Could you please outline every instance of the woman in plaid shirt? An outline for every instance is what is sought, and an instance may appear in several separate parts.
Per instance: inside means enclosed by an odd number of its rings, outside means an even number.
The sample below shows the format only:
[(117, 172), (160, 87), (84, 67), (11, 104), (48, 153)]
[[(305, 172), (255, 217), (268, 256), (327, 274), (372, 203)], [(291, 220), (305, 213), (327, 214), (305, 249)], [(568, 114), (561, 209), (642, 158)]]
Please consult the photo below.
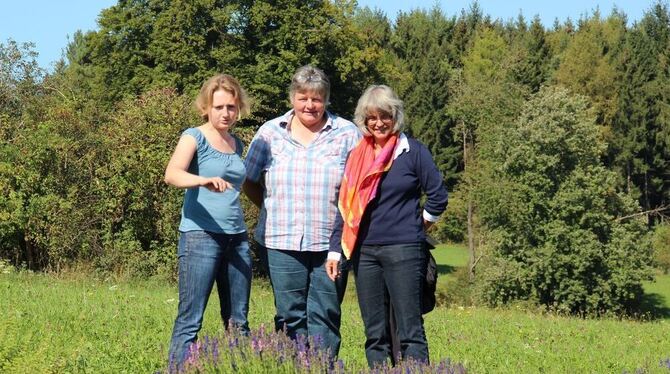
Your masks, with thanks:
[(295, 339), (298, 335), (312, 337), (334, 357), (338, 354), (340, 343), (340, 297), (344, 290), (328, 278), (325, 268), (331, 234), (337, 212), (337, 196), (347, 155), (362, 136), (353, 123), (326, 111), (331, 87), (328, 78), (319, 68), (308, 65), (299, 68), (293, 76), (289, 91), (292, 109), (283, 115), (267, 122), (260, 128), (251, 143), (245, 162), (247, 173), (244, 191), (261, 210), (254, 237), (267, 251), (269, 270), (275, 298), (277, 329), (285, 329), (288, 335)]

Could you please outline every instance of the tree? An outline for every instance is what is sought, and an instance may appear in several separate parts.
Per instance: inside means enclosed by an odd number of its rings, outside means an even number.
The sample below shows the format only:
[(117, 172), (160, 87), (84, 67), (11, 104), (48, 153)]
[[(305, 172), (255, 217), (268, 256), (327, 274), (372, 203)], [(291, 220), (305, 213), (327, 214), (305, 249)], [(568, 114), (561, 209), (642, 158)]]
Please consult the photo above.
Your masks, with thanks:
[(450, 61), (457, 66), (461, 65), (460, 59), (469, 49), (477, 31), (482, 26), (490, 26), (490, 22), (489, 17), (484, 15), (482, 10), (477, 1), (473, 1), (467, 11), (463, 8), (459, 17), (454, 20), (454, 25), (453, 32), (451, 36)]
[(459, 75), (455, 75), (450, 83), (455, 95), (446, 112), (458, 124), (453, 128), (455, 140), (461, 141), (463, 149), (463, 166), (464, 172), (458, 188), (458, 196), (465, 199), (469, 256), (469, 274), (471, 282), (475, 277), (475, 267), (480, 256), (475, 245), (477, 228), (476, 217), (477, 206), (473, 192), (478, 181), (476, 176), (479, 171), (478, 162), (478, 152), (479, 134), (489, 131), (500, 123), (506, 123), (515, 117), (525, 94), (524, 89), (513, 81), (510, 67), (511, 55), (508, 46), (502, 37), (490, 29), (483, 29), (478, 34), (472, 47), (463, 58), (463, 67)]
[(615, 67), (625, 33), (625, 25), (626, 19), (624, 15), (614, 12), (605, 20), (601, 19), (599, 11), (596, 11), (591, 18), (581, 19), (579, 29), (573, 36), (564, 52), (560, 56), (560, 63), (554, 75), (554, 81), (576, 93), (590, 97), (596, 112), (596, 119), (598, 124), (604, 127), (604, 133), (610, 133), (614, 116), (618, 108), (617, 85), (619, 75)]
[[(631, 193), (637, 194), (644, 211), (667, 207), (670, 203), (670, 75), (668, 68), (670, 59), (670, 17), (667, 6), (658, 3), (641, 20), (627, 36), (621, 66), (619, 109), (614, 120), (612, 145), (608, 158), (611, 164), (619, 170), (626, 187)], [(655, 217), (649, 216), (649, 224), (654, 223)]]
[(25, 263), (30, 269), (46, 269), (57, 270), (75, 260), (87, 257), (81, 254), (91, 248), (89, 238), (96, 236), (95, 217), (92, 210), (98, 200), (91, 188), (93, 168), (99, 149), (90, 123), (85, 120), (88, 113), (78, 110), (74, 102), (63, 100), (59, 93), (41, 94), (26, 102), (25, 112), (19, 121), (10, 124), (12, 131), (4, 149), (6, 157), (0, 169), (0, 185), (4, 186), (0, 214), (8, 218), (7, 224), (12, 230), (0, 232), (5, 253), (16, 264)]
[(21, 168), (17, 166), (25, 156), (16, 141), (21, 138), (22, 128), (26, 127), (25, 119), (31, 115), (31, 104), (44, 94), (42, 87), (43, 74), (36, 61), (37, 54), (34, 50), (34, 45), (27, 43), (21, 45), (9, 39), (6, 43), (0, 43), (0, 258), (9, 258), (15, 265), (27, 261), (22, 245), (25, 241), (24, 229), (26, 220), (25, 207), (25, 194), (21, 187)]
[(548, 78), (549, 72), (550, 52), (545, 39), (545, 30), (541, 23), (539, 16), (535, 16), (532, 21), (528, 32), (523, 32), (513, 46), (516, 61), (513, 65), (513, 72), (515, 80), (520, 83), (529, 87), (530, 92), (534, 93), (538, 91)]
[(136, 99), (129, 98), (118, 104), (118, 109), (98, 131), (101, 149), (108, 150), (100, 154), (93, 178), (95, 182), (91, 187), (93, 193), (100, 201), (94, 206), (99, 242), (92, 258), (97, 268), (118, 273), (139, 276), (149, 276), (159, 273), (171, 275), (176, 262), (173, 256), (177, 239), (183, 191), (165, 185), (163, 178), (165, 167), (182, 131), (186, 128), (200, 123), (189, 97), (176, 94), (175, 90), (166, 89), (149, 92)]
[(639, 208), (630, 196), (617, 191), (616, 173), (606, 169), (600, 162), (605, 146), (586, 98), (570, 95), (567, 90), (559, 88), (544, 88), (529, 101), (516, 121), (498, 126), (496, 130), (481, 135), (479, 150), (481, 173), (476, 192), (480, 217), (488, 249), (484, 262), (485, 270), (481, 272), (483, 296), (488, 304), (497, 305), (513, 300), (531, 300), (552, 309), (581, 314), (619, 313), (634, 310), (643, 294), (642, 282), (651, 278), (651, 250), (644, 239), (645, 227), (639, 220), (623, 218)]
[(382, 77), (378, 64), (386, 53), (353, 22), (356, 3), (352, 1), (286, 0), (277, 1), (223, 0), (172, 1), (162, 0), (128, 0), (104, 10), (99, 17), (100, 30), (76, 35), (68, 50), (69, 64), (63, 69), (75, 81), (85, 86), (91, 96), (96, 98), (109, 108), (123, 97), (135, 97), (146, 91), (168, 87), (192, 96), (207, 77), (222, 71), (237, 77), (254, 98), (254, 112), (249, 124), (258, 125), (288, 108), (287, 86), (296, 67), (309, 63), (319, 66), (329, 75), (333, 91), (331, 109), (345, 115), (352, 114), (354, 105), (365, 85)]
[(432, 153), (438, 167), (445, 177), (448, 187), (453, 187), (458, 178), (459, 164), (461, 156), (458, 145), (451, 136), (451, 129), (455, 123), (445, 114), (445, 109), (450, 99), (450, 92), (448, 84), (452, 69), (449, 58), (450, 45), (448, 36), (453, 26), (453, 22), (448, 21), (437, 7), (430, 11), (416, 10), (406, 14), (402, 13), (398, 16), (392, 42), (393, 50), (409, 72), (411, 84), (398, 89), (400, 95), (404, 100), (408, 127), (407, 132), (424, 143)]
[[(44, 73), (39, 67), (36, 60), (38, 54), (34, 50), (34, 44), (28, 43), (19, 44), (13, 40), (9, 39), (6, 43), (0, 43), (0, 120), (5, 121), (18, 118), (23, 114), (27, 102), (41, 90), (40, 84), (43, 77)], [(9, 126), (3, 126), (0, 130), (0, 135), (9, 129)], [(0, 139), (6, 139), (5, 136), (0, 136)]]

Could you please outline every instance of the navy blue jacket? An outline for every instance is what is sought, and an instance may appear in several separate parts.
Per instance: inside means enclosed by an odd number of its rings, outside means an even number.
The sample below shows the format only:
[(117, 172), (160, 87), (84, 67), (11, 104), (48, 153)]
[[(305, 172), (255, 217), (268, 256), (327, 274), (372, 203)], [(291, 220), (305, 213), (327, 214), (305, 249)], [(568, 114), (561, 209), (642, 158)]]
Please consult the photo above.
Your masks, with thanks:
[[(423, 213), (419, 202), (423, 193), (427, 196), (423, 209), (433, 216), (439, 216), (446, 209), (448, 198), (441, 174), (437, 168), (428, 149), (415, 139), (407, 138), (409, 143), (409, 149), (397, 156), (388, 172), (383, 175), (379, 185), (377, 195), (367, 206), (360, 226), (356, 252), (360, 245), (378, 245), (401, 244), (421, 242), (425, 240), (425, 235), (423, 227)], [(331, 236), (329, 251), (341, 253), (341, 241), (343, 220), (338, 211), (334, 230)]]

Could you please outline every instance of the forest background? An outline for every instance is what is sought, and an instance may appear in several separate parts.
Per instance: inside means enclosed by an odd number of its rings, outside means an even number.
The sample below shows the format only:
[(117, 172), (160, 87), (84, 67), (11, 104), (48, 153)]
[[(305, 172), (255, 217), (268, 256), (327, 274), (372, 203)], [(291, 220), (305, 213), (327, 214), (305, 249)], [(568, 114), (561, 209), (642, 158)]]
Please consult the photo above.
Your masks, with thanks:
[[(34, 47), (8, 40), (0, 45), (0, 258), (15, 267), (56, 273), (74, 268), (125, 277), (175, 279), (178, 222), (183, 192), (162, 183), (163, 170), (182, 130), (200, 123), (191, 103), (203, 80), (220, 71), (236, 76), (254, 99), (253, 116), (242, 121), (235, 131), (248, 143), (259, 125), (289, 109), (287, 87), (294, 69), (309, 62), (323, 68), (332, 81), (331, 111), (350, 119), (359, 96), (368, 84), (385, 83), (394, 88), (405, 102), (409, 133), (428, 146), (445, 178), (451, 197), (447, 215), (431, 233), (441, 241), (467, 242), (470, 263), (460, 278), (468, 302), (496, 306), (519, 300), (554, 310), (581, 315), (636, 313), (643, 299), (642, 282), (653, 279), (655, 268), (670, 269), (670, 230), (667, 221), (670, 194), (670, 13), (667, 3), (653, 3), (640, 20), (629, 25), (625, 14), (615, 10), (606, 16), (596, 11), (577, 20), (558, 21), (545, 28), (538, 18), (503, 21), (486, 16), (476, 2), (457, 16), (448, 17), (438, 8), (400, 12), (392, 22), (381, 12), (358, 7), (354, 1), (311, 1), (123, 0), (101, 12), (97, 31), (75, 33), (63, 58), (49, 74), (38, 67)], [(258, 212), (245, 200), (247, 223), (253, 228)]]

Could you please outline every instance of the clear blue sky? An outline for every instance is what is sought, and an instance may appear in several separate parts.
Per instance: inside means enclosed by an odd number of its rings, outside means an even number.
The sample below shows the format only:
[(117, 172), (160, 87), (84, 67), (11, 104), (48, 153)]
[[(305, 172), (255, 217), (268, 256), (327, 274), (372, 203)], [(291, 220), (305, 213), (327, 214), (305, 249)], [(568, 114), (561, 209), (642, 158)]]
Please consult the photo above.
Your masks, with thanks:
[[(117, 0), (68, 0), (64, 1), (50, 0), (0, 0), (0, 42), (4, 43), (10, 38), (18, 42), (34, 42), (39, 55), (38, 62), (43, 68), (51, 68), (53, 63), (59, 59), (69, 39), (76, 30), (92, 30), (97, 28), (97, 18), (101, 10), (115, 4)], [(563, 21), (569, 17), (576, 21), (582, 14), (590, 14), (598, 6), (603, 15), (607, 15), (615, 5), (628, 16), (630, 22), (640, 19), (644, 11), (648, 9), (654, 4), (654, 0), (558, 0), (479, 0), (479, 4), (485, 14), (506, 20), (517, 16), (521, 12), (529, 21), (534, 15), (538, 14), (545, 25), (552, 25), (555, 18)], [(472, 0), (359, 0), (359, 5), (382, 9), (392, 20), (401, 11), (408, 11), (415, 8), (429, 9), (435, 5), (439, 6), (447, 15), (458, 15), (461, 10), (470, 6)]]

